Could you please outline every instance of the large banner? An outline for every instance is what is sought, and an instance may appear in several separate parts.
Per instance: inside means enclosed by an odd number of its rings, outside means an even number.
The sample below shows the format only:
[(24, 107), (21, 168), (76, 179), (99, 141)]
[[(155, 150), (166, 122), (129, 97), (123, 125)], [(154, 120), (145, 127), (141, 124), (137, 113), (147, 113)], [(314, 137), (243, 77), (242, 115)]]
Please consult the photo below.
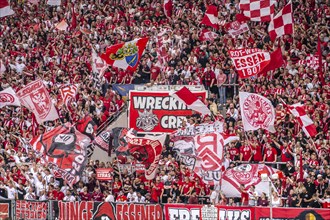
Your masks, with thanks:
[[(250, 220), (254, 219), (254, 207), (239, 207), (219, 206), (215, 206), (217, 213), (208, 213), (212, 214), (212, 218), (206, 216), (201, 210), (206, 206), (200, 205), (196, 205), (176, 204), (165, 204), (164, 207), (165, 220), (178, 220), (176, 219), (185, 220), (206, 220), (210, 219), (215, 220), (230, 220), (234, 219), (245, 220)], [(218, 218), (214, 218), (215, 215)]]
[(121, 203), (113, 204), (115, 203), (102, 202), (82, 201), (80, 202), (53, 202), (54, 213), (53, 219), (62, 220), (102, 220), (150, 220), (148, 219), (157, 220), (163, 220), (163, 210), (161, 204), (135, 204)]
[(264, 51), (260, 49), (238, 49), (236, 50), (231, 50), (230, 49), (229, 54), (238, 73), (240, 78), (248, 78), (259, 73), (269, 64), (271, 59), (270, 54), (269, 52)]
[(39, 220), (45, 220), (47, 219), (48, 211), (48, 202), (34, 201), (17, 200), (16, 203), (15, 210), (16, 210), (15, 214), (15, 218), (17, 219), (32, 220), (38, 219)]
[[(295, 220), (299, 219), (320, 220), (326, 220), (330, 219), (330, 210), (328, 209), (318, 209), (296, 208), (273, 208), (272, 211), (272, 215), (273, 219), (280, 220)], [(270, 213), (270, 208), (265, 208), (258, 207), (255, 211), (255, 219), (258, 220), (265, 220), (269, 219)]]
[[(130, 91), (129, 96), (129, 123), (129, 128), (133, 128), (139, 132), (151, 132), (166, 133), (170, 133), (174, 131), (181, 126), (182, 120), (186, 118), (186, 116), (192, 115), (192, 110), (188, 109), (187, 106), (177, 100), (169, 95), (169, 92), (139, 91)], [(199, 98), (204, 101), (206, 97), (206, 91), (199, 92), (192, 92)]]
[(91, 142), (90, 138), (76, 130), (70, 123), (66, 124), (55, 128), (54, 129), (34, 138), (30, 142), (31, 146), (32, 146), (36, 153), (41, 159), (42, 162), (52, 169), (71, 185), (72, 185), (79, 181), (87, 162), (87, 147)]

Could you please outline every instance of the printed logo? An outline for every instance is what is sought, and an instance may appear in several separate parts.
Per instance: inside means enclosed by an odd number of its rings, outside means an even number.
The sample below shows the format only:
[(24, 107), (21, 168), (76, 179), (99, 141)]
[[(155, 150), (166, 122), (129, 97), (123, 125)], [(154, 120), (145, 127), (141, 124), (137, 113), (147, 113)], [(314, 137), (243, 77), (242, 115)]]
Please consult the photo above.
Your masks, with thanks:
[(9, 103), (13, 103), (15, 99), (14, 96), (8, 93), (1, 93), (0, 96), (0, 102), (7, 103), (5, 102)]
[(45, 88), (41, 88), (36, 91), (32, 92), (30, 95), (30, 97), (38, 114), (40, 118), (46, 118), (49, 113), (51, 109), (51, 101), (45, 92)]
[(241, 26), (239, 22), (237, 21), (235, 21), (231, 23), (231, 28), (235, 30), (239, 30), (240, 26)]
[(267, 129), (271, 123), (274, 116), (273, 114), (272, 107), (270, 104), (263, 99), (257, 95), (252, 94), (248, 96), (245, 100), (243, 104), (243, 113), (248, 122), (249, 123), (254, 127), (259, 127)]
[(145, 131), (152, 131), (159, 122), (157, 115), (153, 114), (151, 109), (149, 112), (148, 110), (144, 109), (144, 111), (142, 112), (138, 111), (139, 117), (137, 118), (136, 123), (137, 128), (141, 129)]
[(138, 46), (137, 48), (136, 44), (130, 43), (126, 45), (125, 45), (121, 48), (117, 50), (116, 54), (112, 53), (109, 58), (113, 60), (121, 60), (125, 59), (128, 65), (132, 67), (133, 67), (137, 64), (138, 60)]

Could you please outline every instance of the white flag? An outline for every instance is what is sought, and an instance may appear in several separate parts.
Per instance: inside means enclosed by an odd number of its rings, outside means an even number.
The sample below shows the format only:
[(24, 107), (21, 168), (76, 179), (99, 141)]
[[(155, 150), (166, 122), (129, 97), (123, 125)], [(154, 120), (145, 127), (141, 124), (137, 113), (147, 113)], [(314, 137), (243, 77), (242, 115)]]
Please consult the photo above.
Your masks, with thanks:
[(275, 118), (275, 111), (273, 106), (271, 102), (266, 98), (262, 96), (257, 94), (244, 92), (240, 92), (239, 94), (241, 113), (243, 124), (244, 130), (247, 131), (252, 130), (256, 130), (260, 128), (265, 129), (271, 132), (275, 132), (274, 124)]
[(47, 3), (48, 5), (55, 6), (60, 6), (61, 4), (61, 0), (48, 0)]
[(28, 84), (23, 88), (17, 92), (17, 96), (18, 96), (20, 100), (22, 105), (29, 109), (29, 110), (35, 114), (36, 119), (39, 124), (41, 124), (45, 121), (51, 121), (56, 119), (60, 117), (59, 116), (46, 88), (43, 83), (42, 80), (38, 79), (38, 80), (32, 82)]
[(59, 30), (65, 31), (68, 27), (69, 26), (65, 20), (62, 20), (62, 21), (57, 24), (56, 24), (55, 28)]
[(7, 106), (20, 106), (20, 102), (19, 99), (16, 94), (14, 90), (10, 87), (0, 92), (0, 108)]

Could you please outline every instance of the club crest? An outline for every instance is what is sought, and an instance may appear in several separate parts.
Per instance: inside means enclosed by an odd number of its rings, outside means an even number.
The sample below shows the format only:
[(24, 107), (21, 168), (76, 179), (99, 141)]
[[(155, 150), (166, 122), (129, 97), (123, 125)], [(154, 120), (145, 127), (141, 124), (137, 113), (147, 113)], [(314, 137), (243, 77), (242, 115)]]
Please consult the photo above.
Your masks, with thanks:
[(110, 59), (115, 60), (121, 60), (125, 59), (125, 60), (129, 66), (133, 67), (137, 64), (138, 60), (138, 48), (135, 43), (130, 43), (128, 44), (123, 46), (122, 48), (118, 49), (116, 53), (115, 54), (113, 53), (110, 54)]
[(149, 111), (145, 109), (143, 112), (138, 111), (139, 115), (139, 116), (136, 121), (136, 124), (137, 128), (141, 129), (145, 131), (152, 131), (154, 128), (159, 122), (159, 121), (156, 115), (152, 113), (152, 110)]

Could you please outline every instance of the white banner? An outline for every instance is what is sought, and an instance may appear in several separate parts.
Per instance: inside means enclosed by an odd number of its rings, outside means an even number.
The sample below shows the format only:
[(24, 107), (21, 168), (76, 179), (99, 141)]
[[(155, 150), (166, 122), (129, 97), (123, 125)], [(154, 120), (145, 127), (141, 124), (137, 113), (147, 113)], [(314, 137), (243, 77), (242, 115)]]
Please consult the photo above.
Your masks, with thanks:
[(59, 118), (59, 116), (55, 107), (51, 100), (48, 92), (42, 81), (43, 80), (38, 79), (38, 80), (32, 82), (27, 85), (23, 88), (17, 92), (17, 97), (18, 96), (21, 103), (24, 106), (34, 113), (38, 123), (41, 124), (45, 121), (51, 121)]
[(275, 132), (274, 124), (275, 120), (275, 111), (273, 106), (271, 102), (266, 98), (260, 95), (254, 94), (255, 93), (240, 92), (239, 95), (240, 102), (241, 114), (243, 125), (245, 131), (256, 130), (260, 128), (265, 129), (271, 132)]
[(249, 27), (248, 27), (247, 23), (241, 23), (238, 21), (234, 21), (229, 24), (228, 33), (233, 37), (235, 37), (245, 32), (249, 31)]
[(13, 87), (10, 87), (0, 92), (0, 108), (7, 106), (20, 106), (20, 102), (15, 92), (12, 88)]
[(47, 3), (48, 5), (55, 6), (60, 6), (61, 4), (61, 0), (48, 0)]

